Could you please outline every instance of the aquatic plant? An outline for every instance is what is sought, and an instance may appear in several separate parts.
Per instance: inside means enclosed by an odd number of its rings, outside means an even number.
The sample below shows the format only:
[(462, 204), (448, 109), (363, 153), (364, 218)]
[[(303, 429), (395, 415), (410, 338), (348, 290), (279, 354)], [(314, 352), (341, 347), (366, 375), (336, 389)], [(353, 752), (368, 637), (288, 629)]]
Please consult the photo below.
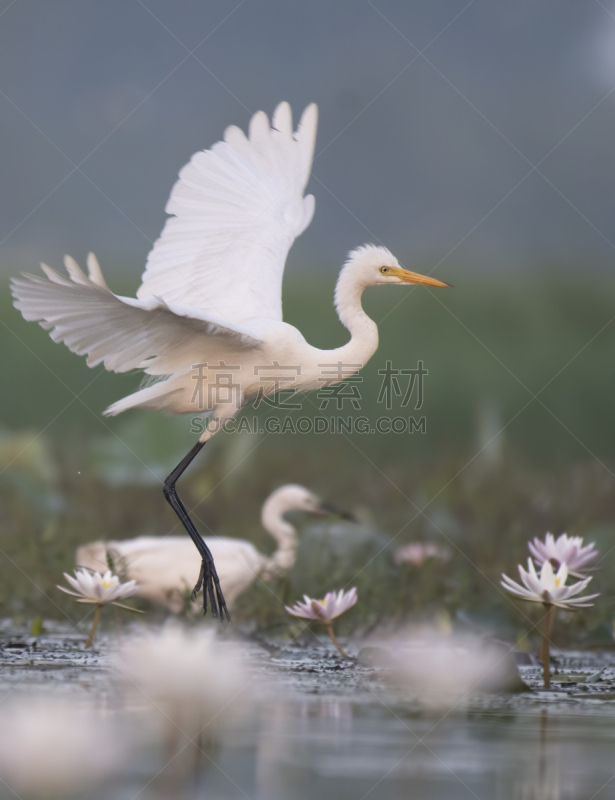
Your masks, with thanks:
[(348, 657), (337, 639), (333, 630), (333, 620), (355, 605), (358, 599), (357, 590), (353, 587), (347, 592), (340, 590), (337, 594), (333, 591), (326, 594), (324, 600), (317, 600), (304, 595), (304, 603), (298, 602), (292, 607), (285, 606), (286, 611), (291, 615), (315, 621), (324, 625), (334, 645), (342, 657)]
[(523, 586), (502, 573), (501, 585), (509, 592), (526, 601), (542, 603), (545, 609), (543, 624), (543, 640), (541, 650), (545, 688), (550, 688), (549, 653), (549, 645), (557, 607), (570, 611), (593, 606), (591, 602), (598, 594), (579, 596), (593, 578), (589, 577), (567, 586), (568, 570), (566, 563), (561, 563), (556, 574), (550, 561), (544, 561), (539, 576), (531, 558), (528, 558), (528, 571), (518, 564), (518, 568)]
[(587, 573), (586, 564), (598, 556), (599, 552), (593, 543), (583, 546), (583, 537), (570, 537), (563, 532), (556, 540), (552, 533), (547, 533), (544, 542), (536, 538), (527, 545), (539, 567), (547, 560), (557, 569), (565, 563), (569, 574), (578, 578), (585, 578)]
[(89, 648), (92, 644), (104, 605), (111, 604), (133, 612), (142, 613), (135, 609), (117, 602), (121, 599), (126, 599), (136, 594), (141, 587), (133, 580), (122, 584), (117, 576), (112, 574), (110, 570), (102, 574), (81, 569), (75, 571), (75, 578), (64, 572), (64, 577), (75, 592), (57, 584), (58, 589), (77, 598), (77, 602), (96, 605), (96, 609), (93, 622), (85, 647)]
[[(476, 617), (497, 638), (513, 641), (517, 635), (532, 637), (523, 604), (512, 604), (506, 592), (495, 593), (485, 574), (494, 580), (521, 562), (526, 568), (528, 533), (553, 530), (556, 540), (570, 518), (583, 520), (585, 544), (593, 540), (600, 551), (600, 579), (606, 593), (615, 582), (615, 559), (602, 558), (609, 546), (615, 512), (615, 484), (599, 464), (559, 462), (548, 467), (534, 467), (511, 448), (499, 470), (468, 470), (455, 477), (472, 453), (461, 453), (431, 460), (390, 455), (390, 477), (398, 487), (412, 487), (414, 502), (430, 499), (441, 487), (448, 486), (430, 505), (429, 520), (420, 515), (408, 524), (407, 500), (371, 469), (357, 470), (352, 488), (347, 482), (349, 454), (341, 447), (332, 447), (323, 462), (322, 442), (304, 438), (305, 452), (292, 477), (300, 482), (316, 481), (316, 488), (355, 510), (363, 524), (300, 524), (298, 560), (290, 574), (269, 584), (255, 583), (237, 602), (233, 620), (279, 631), (291, 620), (284, 608), (307, 595), (321, 599), (332, 587), (356, 587), (362, 602), (336, 620), (334, 628), (338, 637), (369, 631), (377, 626), (424, 622), (444, 610), (454, 619), (459, 615)], [(42, 615), (46, 623), (70, 613), (75, 598), (57, 591), (58, 578), (83, 564), (74, 555), (79, 544), (110, 537), (120, 540), (138, 535), (164, 535), (175, 523), (155, 487), (126, 485), (112, 490), (89, 469), (77, 473), (80, 464), (88, 463), (90, 440), (83, 436), (63, 434), (61, 441), (49, 437), (49, 450), (62, 491), (47, 486), (37, 502), (8, 478), (11, 468), (0, 479), (0, 526), (5, 557), (0, 564), (0, 600), (16, 624), (29, 625), (35, 615)], [(271, 550), (268, 534), (253, 523), (261, 504), (278, 479), (289, 441), (280, 435), (270, 450), (258, 449), (258, 470), (248, 458), (248, 472), (231, 493), (221, 456), (229, 447), (221, 445), (203, 468), (186, 477), (186, 501), (195, 505), (219, 483), (215, 503), (199, 506), (202, 521), (227, 536), (250, 540), (263, 554)], [(570, 617), (556, 632), (563, 647), (610, 646), (614, 597)], [(416, 541), (445, 544), (445, 537), (455, 556), (448, 563), (428, 562), (421, 568), (393, 565), (394, 548)], [(147, 610), (148, 620), (163, 621), (165, 614), (144, 598), (126, 603)], [(90, 565), (102, 574), (109, 568), (125, 582), (120, 563), (114, 559), (113, 565)], [(41, 592), (34, 591), (15, 564), (34, 577)], [(118, 611), (117, 625), (134, 621)], [(55, 490), (54, 512), (46, 506)], [(99, 626), (114, 612), (106, 608)], [(155, 423), (163, 427), (169, 420), (161, 416)], [(240, 491), (243, 503), (235, 502)]]

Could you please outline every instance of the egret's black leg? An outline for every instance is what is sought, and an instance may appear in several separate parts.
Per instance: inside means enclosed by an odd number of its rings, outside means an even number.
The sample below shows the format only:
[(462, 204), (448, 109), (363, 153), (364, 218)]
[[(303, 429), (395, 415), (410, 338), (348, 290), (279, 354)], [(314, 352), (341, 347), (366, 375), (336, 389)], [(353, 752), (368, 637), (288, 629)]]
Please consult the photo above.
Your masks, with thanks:
[(194, 599), (196, 595), (200, 590), (203, 584), (205, 577), (205, 572), (204, 561), (202, 561), (198, 579), (197, 583), (194, 588), (192, 594), (192, 598)]
[(203, 602), (204, 614), (207, 610), (207, 597), (211, 601), (212, 616), (217, 617), (219, 612), (221, 621), (227, 619), (230, 623), (230, 616), (223, 595), (211, 552), (197, 530), (177, 492), (175, 486), (176, 482), (204, 446), (205, 442), (198, 442), (170, 474), (165, 481), (163, 489), (165, 497), (177, 515), (189, 534), (201, 556), (202, 562), (198, 580), (193, 592), (193, 598), (203, 586)]

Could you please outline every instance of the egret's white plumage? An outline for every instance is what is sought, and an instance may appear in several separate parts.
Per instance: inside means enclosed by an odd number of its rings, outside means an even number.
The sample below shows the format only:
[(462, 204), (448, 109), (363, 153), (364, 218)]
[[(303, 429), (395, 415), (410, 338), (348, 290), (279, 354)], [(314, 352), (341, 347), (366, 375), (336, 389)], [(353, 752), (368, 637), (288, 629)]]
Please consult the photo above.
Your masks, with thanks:
[[(270, 556), (263, 555), (249, 541), (226, 537), (207, 537), (205, 540), (213, 556), (224, 591), (226, 600), (229, 605), (258, 578), (267, 581), (286, 574), (295, 564), (297, 545), (297, 533), (295, 527), (284, 516), (289, 512), (326, 513), (318, 498), (312, 492), (298, 485), (286, 485), (273, 492), (264, 503), (261, 514), (262, 525), (277, 543), (277, 550)], [(138, 594), (161, 603), (176, 613), (182, 609), (186, 590), (192, 585), (199, 562), (192, 540), (188, 537), (162, 537), (143, 536), (128, 540), (92, 542), (78, 547), (76, 555), (76, 565), (96, 571), (107, 569), (107, 554), (111, 555), (116, 569), (121, 567), (127, 577), (137, 582), (140, 588)]]
[[(294, 240), (311, 222), (315, 198), (303, 194), (310, 172), (316, 136), (317, 106), (307, 106), (294, 133), (289, 104), (281, 103), (274, 113), (271, 126), (263, 111), (253, 115), (247, 137), (236, 127), (227, 128), (223, 141), (195, 155), (182, 170), (165, 209), (170, 215), (148, 258), (136, 299), (116, 296), (107, 287), (95, 256), (88, 256), (88, 276), (69, 256), (65, 260), (68, 278), (42, 264), (47, 279), (28, 275), (11, 282), (16, 306), (27, 320), (39, 321), (55, 341), (61, 341), (94, 366), (102, 362), (109, 371), (124, 372), (138, 367), (156, 381), (111, 405), (104, 413), (112, 416), (131, 408), (160, 409), (172, 414), (201, 413), (212, 418), (199, 441), (202, 446), (242, 406), (260, 394), (269, 395), (286, 388), (302, 392), (339, 382), (360, 369), (372, 356), (378, 345), (377, 325), (362, 311), (361, 294), (367, 286), (399, 284), (448, 285), (404, 269), (386, 248), (367, 245), (350, 252), (335, 289), (335, 304), (340, 319), (352, 336), (347, 344), (328, 351), (311, 347), (297, 329), (282, 321), (281, 286), (286, 257)], [(196, 529), (177, 495), (174, 484), (199, 450), (197, 445), (165, 482), (165, 494), (209, 565)], [(216, 572), (207, 567), (206, 582)]]
[[(338, 280), (334, 299), (339, 316), (353, 337), (347, 345), (326, 352), (310, 346), (298, 330), (282, 321), (281, 287), (285, 260), (293, 241), (311, 222), (315, 198), (302, 195), (309, 177), (316, 135), (317, 110), (314, 104), (307, 107), (294, 134), (289, 104), (281, 103), (274, 113), (271, 126), (262, 111), (251, 119), (248, 138), (235, 125), (226, 129), (224, 141), (196, 154), (182, 170), (165, 209), (171, 215), (149, 255), (137, 299), (115, 296), (107, 287), (95, 256), (89, 254), (87, 277), (71, 257), (65, 259), (68, 278), (42, 264), (48, 280), (30, 275), (12, 280), (15, 304), (26, 319), (39, 321), (55, 341), (62, 341), (74, 352), (87, 355), (90, 367), (102, 362), (108, 370), (123, 372), (137, 368), (163, 379), (113, 404), (105, 413), (113, 415), (134, 407), (163, 409), (170, 413), (209, 413), (221, 421), (235, 414), (240, 406), (262, 392), (267, 394), (286, 385), (301, 392), (339, 381), (339, 375), (327, 375), (322, 364), (342, 362), (356, 371), (371, 357), (378, 344), (377, 326), (361, 309), (361, 292), (369, 285), (410, 283), (445, 284), (400, 269), (397, 261), (387, 249), (368, 245), (351, 252)], [(237, 368), (232, 374), (235, 389), (230, 401), (218, 402), (216, 380), (221, 364)], [(275, 383), (273, 372), (255, 374), (255, 368), (275, 364), (300, 368)]]
[[(282, 321), (282, 279), (287, 254), (295, 238), (307, 228), (314, 213), (314, 197), (302, 195), (309, 178), (316, 134), (317, 108), (312, 104), (305, 111), (294, 135), (290, 106), (283, 102), (274, 113), (271, 127), (265, 114), (259, 111), (250, 121), (249, 140), (239, 128), (232, 126), (226, 130), (223, 142), (216, 143), (210, 150), (197, 153), (181, 171), (166, 207), (166, 212), (171, 215), (148, 258), (142, 284), (137, 293), (138, 299), (160, 298), (168, 302), (185, 304), (226, 320), (226, 325), (239, 326), (255, 317)], [(232, 289), (228, 284), (232, 274)]]

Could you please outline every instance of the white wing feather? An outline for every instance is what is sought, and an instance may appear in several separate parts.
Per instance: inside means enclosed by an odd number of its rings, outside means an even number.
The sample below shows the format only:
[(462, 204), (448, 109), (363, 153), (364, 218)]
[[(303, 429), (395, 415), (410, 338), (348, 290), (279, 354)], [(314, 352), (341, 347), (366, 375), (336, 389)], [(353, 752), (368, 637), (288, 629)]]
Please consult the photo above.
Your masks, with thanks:
[(107, 369), (118, 372), (139, 368), (152, 375), (166, 375), (185, 370), (209, 357), (214, 359), (231, 346), (234, 350), (258, 346), (258, 342), (245, 331), (236, 328), (228, 329), (218, 317), (205, 318), (199, 310), (178, 304), (166, 303), (160, 299), (138, 300), (116, 296), (107, 288), (95, 257), (91, 254), (88, 260), (89, 276), (85, 275), (73, 259), (66, 256), (65, 264), (70, 277), (66, 278), (45, 265), (41, 265), (49, 280), (31, 274), (12, 280), (12, 290), (16, 306), (27, 321), (37, 321), (48, 330), (53, 341), (62, 341), (75, 353), (88, 356), (87, 363), (91, 367), (103, 362)]
[(215, 315), (232, 327), (254, 317), (282, 320), (281, 287), (285, 261), (293, 241), (310, 223), (314, 209), (314, 197), (302, 195), (310, 174), (316, 133), (317, 109), (314, 103), (306, 108), (294, 135), (290, 106), (282, 102), (274, 112), (271, 128), (264, 112), (255, 113), (250, 123), (248, 139), (239, 128), (232, 126), (226, 130), (223, 142), (218, 142), (210, 150), (197, 153), (181, 171), (165, 210), (171, 215), (148, 257), (137, 297), (143, 300), (157, 296), (169, 304), (179, 302), (201, 309), (208, 317)]

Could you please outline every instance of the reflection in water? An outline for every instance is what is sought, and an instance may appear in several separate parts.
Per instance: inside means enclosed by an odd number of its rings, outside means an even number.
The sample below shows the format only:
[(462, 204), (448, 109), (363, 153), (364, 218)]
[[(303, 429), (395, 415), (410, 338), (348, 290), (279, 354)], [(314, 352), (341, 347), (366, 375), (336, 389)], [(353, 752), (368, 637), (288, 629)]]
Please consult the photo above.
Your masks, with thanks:
[(309, 775), (310, 755), (314, 746), (318, 746), (321, 738), (326, 740), (328, 750), (341, 758), (345, 748), (353, 742), (353, 709), (351, 701), (333, 697), (314, 699), (305, 698), (299, 701), (283, 700), (275, 704), (263, 716), (256, 747), (256, 778), (258, 798), (294, 797), (298, 787), (298, 776)]
[(309, 699), (274, 703), (264, 715), (255, 740), (255, 786), (243, 787), (253, 800), (368, 800), (402, 800), (458, 800), (475, 797), (486, 800), (575, 800), (599, 792), (615, 770), (613, 755), (613, 729), (609, 718), (551, 716), (545, 709), (540, 713), (434, 715), (350, 702), (345, 699)]
[[(534, 753), (528, 752), (524, 769), (519, 771), (512, 782), (514, 789), (513, 800), (561, 800), (578, 797), (582, 787), (576, 777), (580, 771), (580, 765), (574, 766), (574, 762), (579, 756), (578, 750), (574, 745), (564, 748), (561, 739), (557, 734), (559, 720), (551, 718), (547, 710), (543, 708), (540, 713), (539, 730), (539, 738)], [(561, 777), (564, 770), (562, 763), (562, 749), (565, 749), (566, 766), (565, 770), (567, 777), (564, 794)]]
[[(335, 694), (321, 695), (323, 681), (310, 676), (308, 693), (288, 692), (284, 687), (260, 687), (255, 716), (242, 718), (238, 725), (206, 741), (203, 736), (166, 743), (170, 746), (133, 746), (152, 722), (143, 705), (127, 694), (127, 703), (113, 702), (105, 712), (117, 725), (124, 725), (122, 741), (128, 743), (119, 773), (103, 785), (76, 796), (89, 800), (270, 800), (550, 800), (605, 800), (614, 796), (615, 774), (613, 713), (607, 705), (582, 705), (586, 712), (573, 715), (574, 705), (562, 706), (553, 694), (517, 702), (512, 696), (499, 698), (498, 711), (488, 699), (482, 710), (433, 710), (401, 699), (374, 680), (365, 691), (354, 691), (351, 675), (342, 695), (338, 683)], [(0, 799), (15, 797), (0, 781)], [(153, 741), (160, 743), (152, 728)], [(34, 795), (20, 794), (26, 800)]]

